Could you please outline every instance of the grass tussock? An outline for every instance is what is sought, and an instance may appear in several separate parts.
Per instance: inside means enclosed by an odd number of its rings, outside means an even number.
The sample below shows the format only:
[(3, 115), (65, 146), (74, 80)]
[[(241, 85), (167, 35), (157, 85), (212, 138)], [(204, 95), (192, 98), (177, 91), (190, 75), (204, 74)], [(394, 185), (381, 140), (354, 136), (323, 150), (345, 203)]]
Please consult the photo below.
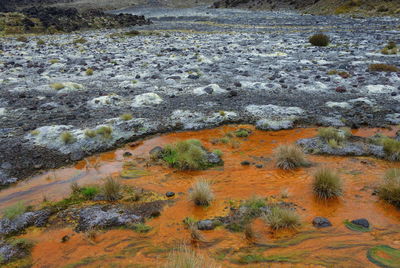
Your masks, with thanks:
[(314, 46), (324, 47), (328, 46), (330, 42), (330, 38), (326, 35), (321, 33), (320, 34), (316, 34), (312, 36), (309, 38), (309, 42)]
[(27, 211), (27, 206), (22, 202), (17, 202), (17, 203), (11, 206), (6, 208), (3, 213), (3, 217), (11, 220), (16, 218), (21, 215)]
[(87, 70), (86, 68), (85, 74), (88, 76), (92, 76), (94, 74), (94, 70), (92, 68), (88, 68)]
[(393, 65), (385, 64), (372, 64), (370, 65), (369, 66), (369, 71), (374, 72), (400, 72), (400, 69), (397, 67)]
[(279, 168), (286, 170), (293, 169), (301, 167), (306, 167), (310, 165), (310, 164), (301, 148), (297, 145), (281, 145), (276, 149), (274, 154), (276, 161), (276, 166)]
[(300, 224), (300, 217), (292, 210), (284, 208), (276, 207), (272, 207), (270, 212), (263, 217), (264, 221), (269, 225), (271, 229), (275, 230), (282, 229), (293, 229), (299, 226)]
[(201, 142), (197, 140), (187, 140), (185, 141), (181, 141), (171, 145), (166, 146), (163, 151), (163, 159), (169, 166), (183, 170), (199, 170), (207, 168), (209, 165), (206, 158), (206, 152), (203, 148)]
[(381, 142), (387, 159), (391, 161), (400, 161), (400, 141), (397, 140), (392, 138), (385, 137), (381, 139)]
[(94, 138), (97, 134), (95, 130), (87, 129), (86, 129), (84, 133), (85, 137), (90, 138)]
[(132, 119), (133, 119), (133, 118), (132, 114), (128, 113), (125, 113), (121, 115), (120, 118), (120, 119), (124, 121), (128, 121)]
[(163, 266), (163, 268), (219, 268), (222, 267), (214, 261), (205, 257), (205, 256), (200, 254), (185, 246), (180, 246), (177, 250), (173, 251), (168, 257), (167, 262)]
[(387, 45), (381, 50), (381, 53), (385, 55), (396, 55), (398, 52), (398, 50), (396, 42), (392, 41), (389, 41)]
[(342, 183), (339, 175), (335, 172), (328, 168), (324, 167), (317, 170), (314, 176), (313, 187), (313, 191), (316, 196), (321, 199), (330, 199), (338, 197), (342, 195)]
[(383, 200), (399, 208), (400, 208), (400, 169), (389, 169), (386, 173), (384, 177), (383, 182), (378, 188), (378, 196)]
[(108, 126), (102, 126), (98, 128), (97, 127), (96, 134), (106, 139), (111, 139), (112, 137), (112, 127)]
[(214, 198), (214, 195), (209, 182), (205, 180), (199, 180), (192, 186), (192, 190), (189, 194), (189, 196), (190, 200), (194, 202), (196, 205), (201, 206), (209, 206)]
[(65, 144), (71, 144), (75, 142), (76, 142), (76, 138), (75, 137), (72, 133), (68, 131), (65, 131), (61, 133), (60, 137), (61, 141)]
[(111, 177), (107, 177), (101, 189), (104, 196), (106, 200), (111, 202), (116, 201), (121, 198), (121, 194), (122, 188), (121, 184), (115, 179)]
[(318, 131), (318, 136), (327, 142), (332, 148), (336, 148), (341, 146), (347, 139), (351, 137), (351, 133), (350, 129), (346, 128), (337, 129), (337, 128), (332, 127), (329, 127), (325, 128), (319, 128)]

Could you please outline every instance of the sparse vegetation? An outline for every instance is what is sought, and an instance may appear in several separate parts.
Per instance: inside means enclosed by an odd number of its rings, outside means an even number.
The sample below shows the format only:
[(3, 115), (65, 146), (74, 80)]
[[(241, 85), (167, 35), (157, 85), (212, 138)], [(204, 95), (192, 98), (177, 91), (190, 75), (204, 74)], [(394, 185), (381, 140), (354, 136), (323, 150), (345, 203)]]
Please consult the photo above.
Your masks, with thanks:
[(111, 139), (112, 137), (112, 128), (109, 126), (102, 126), (98, 128), (97, 127), (96, 134), (101, 136), (106, 139)]
[(397, 46), (396, 42), (392, 41), (389, 41), (389, 42), (381, 51), (382, 54), (387, 55), (396, 55), (398, 52)]
[(264, 221), (274, 230), (283, 229), (290, 229), (298, 227), (300, 224), (300, 219), (298, 215), (292, 210), (275, 206), (276, 207), (272, 207), (270, 212), (263, 217)]
[(199, 140), (187, 140), (185, 141), (181, 141), (174, 144), (168, 145), (164, 148), (162, 155), (162, 159), (172, 167), (177, 168), (183, 170), (198, 170), (205, 169), (210, 166), (206, 158), (206, 152), (203, 147)]
[(251, 134), (251, 130), (243, 128), (241, 128), (237, 130), (234, 133), (234, 135), (237, 137), (244, 138), (242, 137), (247, 137)]
[(185, 246), (181, 246), (170, 254), (166, 263), (163, 267), (166, 268), (220, 268), (220, 266), (213, 261), (209, 259), (204, 256), (199, 254)]
[(76, 138), (75, 137), (72, 133), (68, 131), (65, 131), (61, 133), (60, 138), (64, 144), (71, 144), (75, 142), (76, 142)]
[(201, 206), (208, 206), (214, 198), (214, 195), (209, 182), (204, 180), (199, 180), (192, 186), (192, 191), (189, 193), (189, 197), (191, 201), (193, 201), (196, 205)]
[(27, 206), (22, 202), (17, 202), (17, 203), (5, 209), (3, 213), (3, 217), (10, 219), (14, 219), (27, 211)]
[(371, 64), (369, 67), (369, 71), (374, 72), (400, 72), (400, 69), (397, 67), (393, 65), (385, 64)]
[(92, 200), (99, 192), (99, 191), (98, 187), (92, 186), (88, 186), (86, 187), (82, 187), (80, 190), (80, 191), (84, 197), (84, 198), (88, 200)]
[(389, 169), (386, 173), (384, 177), (383, 182), (378, 188), (378, 196), (383, 200), (399, 208), (400, 208), (400, 169)]
[(115, 201), (121, 198), (121, 192), (122, 188), (120, 183), (115, 179), (110, 177), (107, 177), (101, 189), (102, 191), (103, 196), (104, 194), (105, 199), (111, 202)]
[(330, 169), (325, 167), (318, 169), (314, 176), (313, 191), (316, 196), (321, 199), (328, 199), (335, 198), (342, 195), (342, 183), (340, 178), (338, 174)]
[(326, 35), (321, 33), (320, 34), (316, 34), (310, 37), (309, 40), (310, 43), (315, 46), (325, 47), (329, 45), (330, 41), (330, 38)]
[(27, 37), (23, 36), (20, 36), (15, 39), (19, 42), (25, 43), (29, 41), (28, 40)]
[(87, 43), (87, 40), (86, 39), (82, 37), (83, 38), (78, 38), (73, 41), (73, 44), (83, 44)]
[(149, 233), (147, 232), (151, 231), (152, 227), (147, 225), (143, 223), (138, 223), (133, 225), (132, 224), (132, 228), (135, 232), (142, 233)]
[(319, 128), (318, 131), (318, 136), (323, 139), (333, 148), (340, 147), (350, 136), (351, 138), (351, 132), (349, 129), (345, 128), (338, 129), (333, 127), (329, 127), (325, 128)]
[(59, 59), (51, 59), (49, 60), (50, 64), (54, 64), (59, 63)]
[(306, 167), (310, 165), (309, 161), (306, 159), (305, 155), (302, 150), (298, 145), (280, 145), (275, 151), (274, 155), (276, 160), (276, 166), (279, 168), (287, 170), (289, 169), (293, 169), (301, 167)]
[(133, 119), (133, 118), (132, 114), (128, 113), (124, 113), (126, 114), (122, 114), (120, 117), (121, 120), (128, 121), (132, 119)]

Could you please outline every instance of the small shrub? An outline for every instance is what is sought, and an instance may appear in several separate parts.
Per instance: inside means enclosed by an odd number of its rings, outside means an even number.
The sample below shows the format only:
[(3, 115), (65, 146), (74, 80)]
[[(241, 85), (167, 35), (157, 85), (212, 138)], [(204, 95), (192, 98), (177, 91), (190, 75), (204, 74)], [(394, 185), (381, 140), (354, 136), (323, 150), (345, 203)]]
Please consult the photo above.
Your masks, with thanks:
[(66, 87), (65, 86), (65, 85), (61, 83), (54, 83), (50, 85), (51, 87), (52, 88), (56, 90), (60, 90)]
[(390, 138), (386, 137), (381, 139), (381, 142), (383, 146), (383, 149), (385, 153), (387, 159), (393, 161), (400, 161), (400, 141)]
[(317, 46), (324, 47), (328, 46), (330, 42), (330, 38), (327, 35), (323, 34), (315, 34), (309, 38), (309, 41), (312, 45)]
[(222, 267), (214, 262), (214, 261), (207, 258), (203, 255), (201, 255), (190, 249), (185, 246), (181, 246), (176, 250), (171, 253), (168, 257), (167, 262), (161, 267), (166, 268), (219, 268)]
[(102, 187), (102, 192), (104, 195), (106, 200), (112, 202), (117, 200), (121, 198), (121, 192), (122, 188), (120, 183), (116, 180), (110, 177), (106, 179)]
[(202, 146), (201, 142), (197, 140), (188, 140), (184, 141), (181, 141), (171, 145), (166, 146), (163, 151), (163, 160), (167, 163), (172, 167), (177, 168), (183, 170), (198, 170), (207, 168), (209, 165), (206, 158), (206, 153)]
[(383, 64), (371, 64), (369, 67), (369, 71), (374, 72), (400, 72), (400, 69), (397, 67), (393, 65)]
[(122, 114), (120, 117), (121, 120), (128, 121), (132, 119), (133, 119), (133, 118), (132, 114), (128, 113), (124, 113), (126, 114)]
[(300, 167), (305, 167), (310, 165), (310, 164), (306, 158), (305, 155), (300, 147), (296, 145), (280, 145), (275, 151), (276, 166), (279, 168), (287, 170), (290, 169), (294, 169)]
[(3, 217), (10, 219), (14, 219), (21, 215), (27, 211), (27, 208), (23, 202), (19, 202), (5, 209), (3, 213)]
[(96, 131), (96, 134), (99, 135), (100, 135), (104, 138), (108, 139), (112, 138), (112, 128), (109, 126), (103, 126), (99, 127)]
[(86, 73), (87, 76), (92, 76), (94, 72), (95, 71), (91, 68), (88, 68), (85, 73)]
[(75, 39), (73, 42), (73, 44), (83, 44), (87, 43), (87, 40), (86, 39), (82, 37), (82, 38)]
[(378, 191), (378, 196), (383, 200), (399, 208), (400, 208), (400, 169), (391, 169), (386, 172), (386, 173), (382, 184), (379, 186)]
[(283, 229), (290, 229), (298, 227), (300, 224), (300, 219), (298, 215), (293, 211), (292, 210), (278, 207), (272, 207), (270, 212), (266, 215), (263, 218), (266, 223), (274, 230)]
[(96, 131), (90, 129), (86, 129), (84, 133), (86, 137), (90, 138), (94, 138), (97, 134)]
[(208, 182), (204, 180), (199, 180), (193, 185), (192, 190), (189, 194), (189, 196), (190, 200), (194, 202), (196, 205), (201, 206), (208, 206), (214, 198), (214, 195), (209, 183), (210, 182)]
[(76, 139), (72, 133), (68, 131), (65, 131), (61, 133), (60, 138), (64, 144), (71, 144), (75, 142), (76, 140)]
[(322, 199), (328, 199), (335, 198), (342, 195), (342, 185), (340, 177), (334, 172), (330, 169), (326, 168), (321, 168), (317, 170), (314, 176), (313, 189), (314, 194), (318, 197)]
[(44, 40), (40, 39), (36, 41), (38, 42), (36, 44), (39, 46), (44, 46), (46, 44)]

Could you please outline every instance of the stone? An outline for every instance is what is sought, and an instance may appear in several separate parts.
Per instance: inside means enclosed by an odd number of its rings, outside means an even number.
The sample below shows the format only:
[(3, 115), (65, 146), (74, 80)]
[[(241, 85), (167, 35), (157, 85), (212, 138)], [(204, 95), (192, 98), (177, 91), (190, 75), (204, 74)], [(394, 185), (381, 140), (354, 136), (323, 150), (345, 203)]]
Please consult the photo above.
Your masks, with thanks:
[(166, 195), (169, 199), (170, 198), (175, 196), (175, 193), (170, 191), (166, 193)]
[(332, 226), (331, 222), (327, 219), (323, 217), (315, 217), (312, 222), (313, 226), (317, 227), (318, 228), (323, 228)]
[(153, 158), (160, 158), (163, 152), (163, 148), (159, 146), (158, 146), (154, 147), (154, 148), (150, 150), (149, 155)]
[(244, 161), (242, 161), (241, 164), (243, 166), (249, 166), (250, 164), (250, 162), (246, 160)]
[(202, 220), (197, 222), (197, 226), (199, 230), (213, 230), (215, 227), (212, 220)]
[(217, 154), (213, 153), (207, 153), (206, 158), (208, 163), (209, 163), (213, 165), (217, 165), (221, 163), (222, 161), (222, 159)]
[(360, 219), (353, 220), (350, 222), (354, 224), (368, 229), (370, 226), (369, 222), (368, 220), (364, 218), (360, 218)]

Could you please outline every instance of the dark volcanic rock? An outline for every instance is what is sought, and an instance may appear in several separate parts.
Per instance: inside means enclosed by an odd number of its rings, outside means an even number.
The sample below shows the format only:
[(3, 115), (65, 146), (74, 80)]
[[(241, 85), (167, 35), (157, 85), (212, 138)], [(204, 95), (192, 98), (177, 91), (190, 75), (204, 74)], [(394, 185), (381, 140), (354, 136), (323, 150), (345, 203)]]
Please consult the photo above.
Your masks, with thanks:
[(13, 219), (4, 218), (0, 220), (0, 236), (5, 236), (18, 233), (22, 231), (26, 228), (32, 226), (42, 227), (45, 226), (51, 214), (50, 210), (40, 210), (35, 212), (27, 212)]
[(327, 219), (322, 217), (315, 217), (313, 220), (312, 225), (318, 228), (321, 228), (328, 227), (332, 226), (331, 222)]
[(214, 224), (212, 220), (202, 220), (197, 222), (197, 226), (199, 230), (213, 230), (215, 228)]
[(350, 222), (354, 224), (368, 229), (370, 226), (370, 225), (367, 219), (364, 218), (353, 220)]
[(16, 259), (20, 259), (26, 257), (29, 253), (26, 248), (21, 247), (21, 245), (17, 243), (18, 244), (12, 244), (5, 241), (0, 240), (0, 257), (1, 255), (0, 261), (0, 265), (5, 264), (11, 261)]

